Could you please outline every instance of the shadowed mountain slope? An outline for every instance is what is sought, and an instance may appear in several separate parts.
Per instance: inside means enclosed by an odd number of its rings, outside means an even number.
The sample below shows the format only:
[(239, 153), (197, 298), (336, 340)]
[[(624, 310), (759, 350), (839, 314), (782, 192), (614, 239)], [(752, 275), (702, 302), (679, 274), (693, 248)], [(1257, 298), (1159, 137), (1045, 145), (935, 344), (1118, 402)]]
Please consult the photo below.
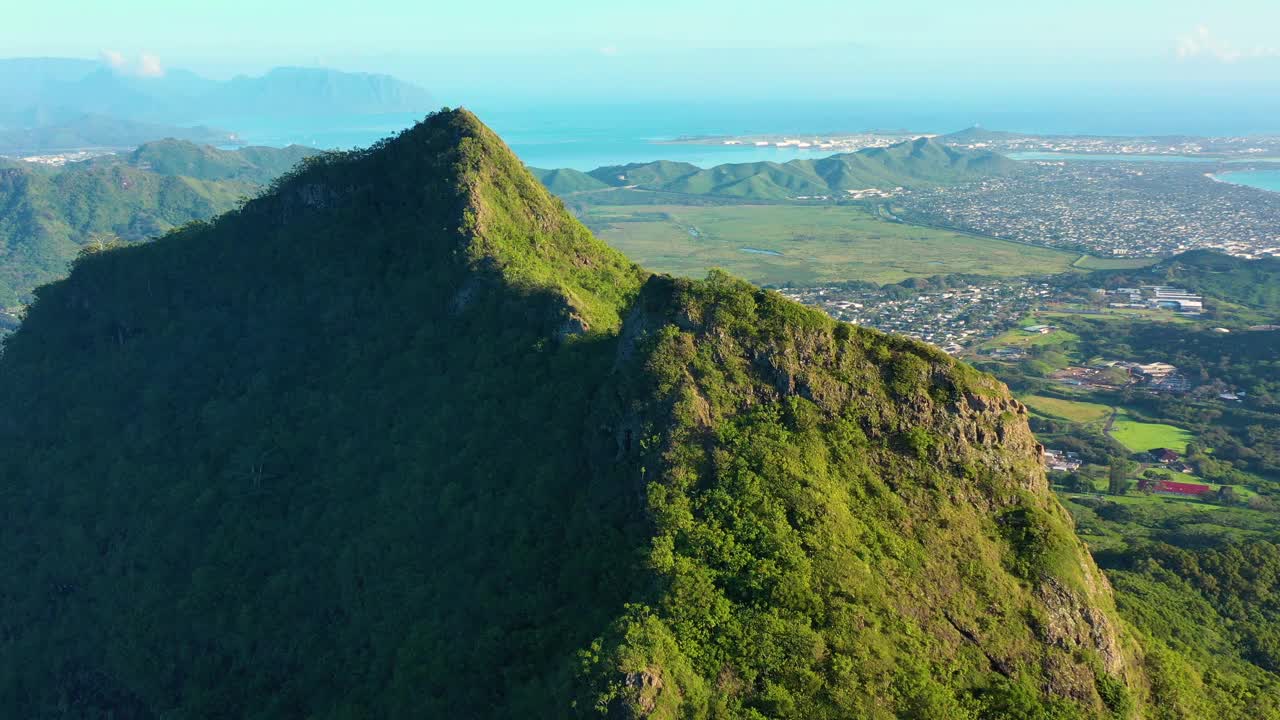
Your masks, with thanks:
[(314, 717), (929, 718), (1130, 717), (1157, 702), (1176, 709), (1186, 699), (1161, 697), (1140, 649), (1115, 614), (1110, 590), (1047, 488), (1024, 408), (997, 381), (920, 344), (847, 325), (718, 272), (697, 283), (648, 274), (588, 234), (474, 115), (448, 110), (369, 150), (312, 158), (241, 209), (150, 243), (83, 256), (68, 279), (45, 287), (0, 359), (0, 547), (0, 705), (20, 717)]

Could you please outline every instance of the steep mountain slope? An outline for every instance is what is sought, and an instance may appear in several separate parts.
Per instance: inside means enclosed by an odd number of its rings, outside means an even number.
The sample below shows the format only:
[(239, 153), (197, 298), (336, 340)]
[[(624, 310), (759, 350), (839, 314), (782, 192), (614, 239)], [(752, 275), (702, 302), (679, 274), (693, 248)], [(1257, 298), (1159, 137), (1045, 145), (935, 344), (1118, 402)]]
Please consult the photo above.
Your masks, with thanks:
[(305, 148), (248, 148), (238, 151), (226, 151), (174, 140), (146, 144), (128, 155), (106, 157), (56, 170), (20, 163), (0, 167), (0, 306), (11, 307), (38, 285), (65, 275), (67, 263), (85, 246), (94, 242), (135, 241), (150, 238), (191, 221), (206, 219), (230, 209), (302, 159), (316, 153)]
[(933, 718), (1130, 717), (1160, 703), (1176, 712), (1186, 700), (1153, 695), (1142, 653), (1116, 617), (1109, 588), (1047, 489), (1024, 409), (996, 381), (920, 344), (849, 326), (717, 272), (699, 283), (649, 275), (589, 235), (472, 114), (446, 111), (369, 150), (311, 160), (240, 210), (149, 243), (82, 257), (68, 279), (45, 287), (0, 359), (0, 571), (0, 707), (19, 717), (362, 717)]
[[(955, 184), (985, 177), (1015, 173), (1019, 168), (1016, 162), (990, 151), (956, 150), (925, 137), (884, 148), (872, 148), (815, 160), (800, 159), (787, 162), (728, 163), (705, 169), (686, 163), (663, 161), (597, 168), (586, 175), (612, 187), (636, 187), (646, 190), (685, 194), (761, 200), (784, 200), (800, 196), (841, 195), (846, 191), (872, 188), (923, 187)], [(565, 184), (560, 176), (545, 170), (538, 170), (539, 178), (558, 181), (556, 186), (547, 185), (554, 193), (565, 194), (593, 189), (579, 183)]]

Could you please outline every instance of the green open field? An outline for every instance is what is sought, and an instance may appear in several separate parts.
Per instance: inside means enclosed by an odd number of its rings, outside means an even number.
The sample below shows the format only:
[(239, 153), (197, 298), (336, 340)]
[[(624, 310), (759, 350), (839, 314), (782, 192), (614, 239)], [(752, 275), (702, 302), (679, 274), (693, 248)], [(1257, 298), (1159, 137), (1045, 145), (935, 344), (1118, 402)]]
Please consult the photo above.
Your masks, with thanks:
[(1038, 414), (1084, 424), (1105, 420), (1112, 413), (1112, 408), (1106, 405), (1089, 402), (1075, 401), (1036, 395), (1029, 395), (1021, 398), (1023, 402)]
[(1186, 430), (1171, 425), (1155, 423), (1147, 423), (1136, 420), (1123, 411), (1119, 411), (1110, 433), (1113, 438), (1133, 451), (1140, 452), (1162, 447), (1172, 449), (1180, 453), (1185, 452), (1186, 445), (1194, 440), (1195, 436)]
[(1156, 322), (1187, 324), (1193, 324), (1199, 322), (1199, 318), (1180, 315), (1171, 311), (1133, 308), (1107, 308), (1099, 311), (1081, 312), (1074, 312), (1050, 310), (1042, 311), (1036, 314), (1045, 322), (1051, 324), (1053, 318), (1062, 318), (1066, 317), (1075, 318), (1084, 317), (1091, 320), (1112, 321), (1122, 321), (1145, 320)]
[(971, 273), (996, 276), (1016, 276), (1068, 272), (1078, 254), (881, 220), (861, 207), (842, 206), (735, 205), (712, 207), (664, 205), (660, 206), (594, 206), (586, 208), (583, 220), (600, 237), (649, 269), (697, 278), (715, 266), (760, 284), (809, 284), (855, 280), (882, 283), (896, 282), (910, 277), (954, 273)]
[(1023, 348), (1045, 345), (1050, 345), (1079, 340), (1078, 335), (1065, 331), (1056, 329), (1046, 334), (1032, 333), (1026, 332), (1020, 328), (1013, 328), (981, 344), (980, 348), (1016, 347)]
[(1139, 258), (1097, 257), (1089, 255), (1082, 255), (1072, 264), (1075, 268), (1083, 270), (1111, 270), (1134, 269), (1148, 267), (1158, 262), (1160, 258), (1153, 257)]

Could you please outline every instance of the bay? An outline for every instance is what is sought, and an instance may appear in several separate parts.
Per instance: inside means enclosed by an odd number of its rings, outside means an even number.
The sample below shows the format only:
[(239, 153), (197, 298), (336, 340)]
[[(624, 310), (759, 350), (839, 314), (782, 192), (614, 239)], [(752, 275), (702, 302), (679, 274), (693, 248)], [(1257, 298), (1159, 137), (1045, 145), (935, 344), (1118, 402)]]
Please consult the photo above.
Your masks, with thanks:
[(1215, 180), (1280, 193), (1280, 170), (1259, 170), (1257, 171), (1237, 171), (1221, 173), (1214, 176)]

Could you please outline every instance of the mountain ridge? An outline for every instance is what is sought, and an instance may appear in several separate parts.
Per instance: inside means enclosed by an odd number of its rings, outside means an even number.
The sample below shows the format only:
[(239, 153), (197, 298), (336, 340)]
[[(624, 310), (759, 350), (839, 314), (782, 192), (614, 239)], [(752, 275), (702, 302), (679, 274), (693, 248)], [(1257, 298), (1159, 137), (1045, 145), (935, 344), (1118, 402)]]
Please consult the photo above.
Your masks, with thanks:
[(0, 510), (14, 522), (0, 525), (0, 664), (12, 670), (0, 687), (0, 704), (24, 716), (178, 715), (707, 718), (918, 718), (1133, 717), (1154, 703), (1181, 708), (1116, 612), (1108, 586), (1048, 489), (1025, 409), (996, 380), (919, 343), (846, 324), (719, 272), (699, 282), (650, 274), (591, 236), (472, 113), (445, 110), (372, 149), (312, 157), (242, 208), (150, 243), (83, 255), (68, 278), (44, 287), (0, 358)]
[(1016, 162), (990, 151), (955, 149), (925, 137), (884, 148), (869, 148), (819, 159), (798, 159), (785, 162), (728, 163), (704, 169), (688, 163), (661, 161), (602, 167), (583, 174), (579, 171), (530, 169), (555, 191), (564, 194), (602, 190), (604, 186), (686, 194), (766, 200), (782, 200), (813, 196), (841, 196), (850, 191), (872, 189), (891, 191), (898, 187), (916, 188), (941, 186), (1017, 172), (1019, 168)]

